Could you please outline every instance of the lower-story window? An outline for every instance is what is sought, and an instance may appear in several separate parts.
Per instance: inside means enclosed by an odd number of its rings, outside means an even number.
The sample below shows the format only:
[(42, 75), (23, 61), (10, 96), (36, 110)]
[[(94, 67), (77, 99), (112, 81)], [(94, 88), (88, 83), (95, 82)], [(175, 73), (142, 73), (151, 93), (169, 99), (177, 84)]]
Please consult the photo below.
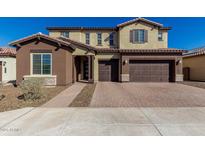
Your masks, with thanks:
[(32, 74), (35, 75), (50, 75), (51, 73), (51, 54), (49, 53), (32, 53)]

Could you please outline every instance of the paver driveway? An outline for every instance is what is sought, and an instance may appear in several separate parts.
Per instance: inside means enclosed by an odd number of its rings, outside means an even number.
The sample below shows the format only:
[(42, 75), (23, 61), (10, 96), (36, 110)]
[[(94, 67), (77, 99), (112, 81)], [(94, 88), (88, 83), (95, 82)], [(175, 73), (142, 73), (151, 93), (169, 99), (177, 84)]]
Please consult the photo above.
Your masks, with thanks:
[(124, 83), (104, 82), (98, 82), (90, 106), (93, 107), (194, 107), (201, 106), (199, 107), (205, 106), (205, 89), (184, 85), (176, 83)]

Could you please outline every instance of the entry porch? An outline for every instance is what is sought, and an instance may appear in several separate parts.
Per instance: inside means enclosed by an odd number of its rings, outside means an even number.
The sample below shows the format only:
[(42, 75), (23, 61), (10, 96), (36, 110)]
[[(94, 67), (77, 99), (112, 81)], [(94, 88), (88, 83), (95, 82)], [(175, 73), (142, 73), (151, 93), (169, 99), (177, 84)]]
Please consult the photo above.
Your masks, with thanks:
[(82, 55), (76, 56), (77, 55), (73, 56), (73, 82), (82, 82), (93, 83), (94, 81), (94, 56), (92, 55), (80, 56)]

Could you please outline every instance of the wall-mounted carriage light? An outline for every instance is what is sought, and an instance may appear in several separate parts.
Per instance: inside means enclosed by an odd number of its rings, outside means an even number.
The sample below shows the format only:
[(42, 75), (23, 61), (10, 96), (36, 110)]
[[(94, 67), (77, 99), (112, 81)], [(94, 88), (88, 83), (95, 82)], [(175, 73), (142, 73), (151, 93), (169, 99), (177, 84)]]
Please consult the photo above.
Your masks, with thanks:
[(126, 60), (128, 59), (124, 60), (124, 64), (128, 64), (128, 60)]
[(177, 60), (176, 63), (177, 65), (182, 63), (182, 60)]
[(6, 65), (6, 61), (4, 61), (3, 64), (4, 67)]

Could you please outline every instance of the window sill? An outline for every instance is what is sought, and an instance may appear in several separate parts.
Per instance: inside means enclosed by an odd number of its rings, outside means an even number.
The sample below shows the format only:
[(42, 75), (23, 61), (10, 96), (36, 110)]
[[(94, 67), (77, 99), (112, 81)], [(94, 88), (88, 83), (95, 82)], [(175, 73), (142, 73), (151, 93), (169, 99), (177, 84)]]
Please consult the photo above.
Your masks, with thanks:
[(56, 77), (56, 75), (27, 75), (23, 76), (28, 78), (29, 77)]
[(145, 44), (149, 42), (147, 42), (133, 42), (133, 44)]

